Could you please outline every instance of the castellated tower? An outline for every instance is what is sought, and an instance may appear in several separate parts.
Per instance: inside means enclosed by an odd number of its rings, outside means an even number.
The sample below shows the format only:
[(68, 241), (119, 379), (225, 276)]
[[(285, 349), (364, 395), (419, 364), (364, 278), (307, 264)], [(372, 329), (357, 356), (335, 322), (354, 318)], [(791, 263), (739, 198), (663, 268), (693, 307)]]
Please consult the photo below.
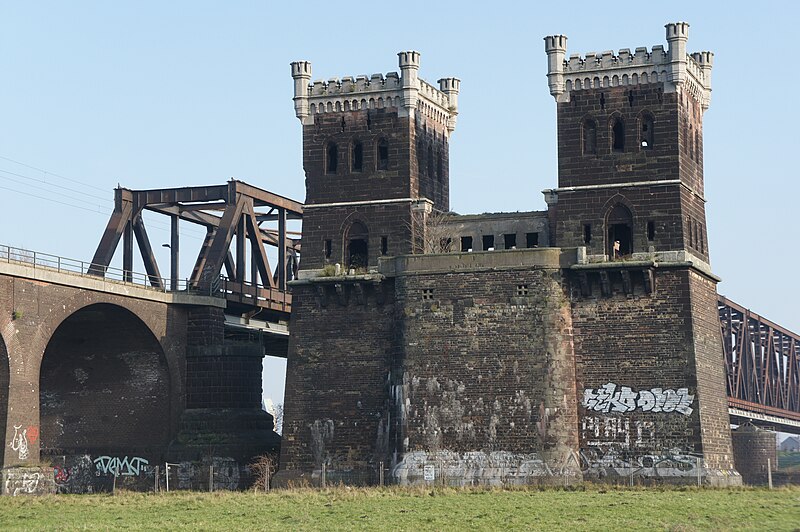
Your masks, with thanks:
[[(558, 247), (584, 246), (587, 255), (564, 271), (570, 287), (578, 393), (584, 396), (579, 408), (581, 453), (588, 464), (616, 463), (647, 477), (688, 477), (692, 461), (702, 465), (699, 474), (707, 484), (740, 484), (733, 462), (723, 357), (717, 312), (716, 276), (710, 271), (703, 180), (703, 115), (710, 105), (712, 52), (687, 53), (688, 23), (666, 24), (667, 49), (660, 47), (567, 56), (567, 36), (557, 35), (545, 37), (548, 85), (557, 105), (558, 157), (558, 188), (544, 191), (549, 211), (551, 237)], [(660, 402), (687, 405), (687, 409), (659, 407)], [(684, 463), (660, 472), (657, 463)]]
[(455, 127), (460, 80), (453, 78), (440, 79), (437, 88), (419, 78), (420, 54), (414, 50), (398, 53), (400, 74), (349, 77), (311, 82), (311, 63), (304, 61), (291, 63), (296, 114), (303, 125), (303, 163), (306, 175), (306, 197), (303, 227), (303, 253), (301, 268), (312, 269), (338, 263), (346, 269), (376, 267), (379, 256), (408, 254), (424, 227), (424, 216), (433, 210), (448, 211), (448, 157), (449, 139)]

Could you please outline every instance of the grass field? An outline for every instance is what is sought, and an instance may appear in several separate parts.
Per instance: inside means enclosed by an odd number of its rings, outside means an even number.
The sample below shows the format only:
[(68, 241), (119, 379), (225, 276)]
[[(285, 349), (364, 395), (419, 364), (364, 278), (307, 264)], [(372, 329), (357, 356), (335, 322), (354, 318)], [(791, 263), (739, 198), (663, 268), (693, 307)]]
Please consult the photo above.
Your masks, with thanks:
[(0, 530), (80, 529), (85, 530), (125, 529), (212, 530), (461, 530), (465, 529), (588, 530), (800, 530), (800, 488), (785, 488), (772, 491), (760, 489), (619, 489), (591, 487), (582, 490), (480, 490), (348, 489), (276, 491), (268, 494), (175, 492), (170, 494), (67, 495), (36, 497), (0, 497)]

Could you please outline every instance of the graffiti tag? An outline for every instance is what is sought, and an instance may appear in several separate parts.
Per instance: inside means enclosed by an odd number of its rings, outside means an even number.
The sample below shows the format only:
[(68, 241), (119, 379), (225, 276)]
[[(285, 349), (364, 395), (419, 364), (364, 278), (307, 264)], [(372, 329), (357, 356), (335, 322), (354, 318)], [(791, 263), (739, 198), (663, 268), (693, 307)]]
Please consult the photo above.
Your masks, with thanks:
[(597, 389), (584, 389), (583, 406), (589, 410), (606, 413), (610, 412), (619, 413), (632, 412), (638, 408), (642, 411), (656, 413), (662, 412), (666, 413), (675, 412), (688, 416), (694, 411), (691, 407), (695, 396), (688, 393), (688, 388), (681, 388), (677, 390), (657, 388), (637, 392), (626, 386), (621, 386), (618, 390), (616, 384), (610, 382)]
[(96, 475), (105, 474), (109, 474), (127, 476), (138, 476), (141, 472), (143, 467), (149, 464), (149, 461), (140, 457), (125, 457), (121, 459), (117, 457), (103, 456), (94, 459), (94, 463), (96, 468)]
[(632, 447), (639, 448), (645, 448), (652, 445), (655, 437), (654, 423), (650, 421), (619, 417), (601, 416), (596, 417), (590, 416), (584, 416), (581, 421), (582, 437), (588, 447), (597, 447), (615, 444), (627, 449)]
[(10, 477), (6, 480), (5, 492), (14, 496), (21, 494), (31, 494), (35, 493), (38, 487), (40, 479), (43, 478), (43, 474), (36, 472), (38, 473), (22, 473), (18, 476)]
[(54, 466), (54, 478), (57, 483), (63, 483), (68, 482), (69, 478), (69, 470), (64, 466)]
[(15, 433), (9, 445), (15, 453), (16, 451), (20, 460), (24, 460), (28, 458), (29, 454), (27, 434), (27, 429), (20, 431), (23, 425), (14, 425)]

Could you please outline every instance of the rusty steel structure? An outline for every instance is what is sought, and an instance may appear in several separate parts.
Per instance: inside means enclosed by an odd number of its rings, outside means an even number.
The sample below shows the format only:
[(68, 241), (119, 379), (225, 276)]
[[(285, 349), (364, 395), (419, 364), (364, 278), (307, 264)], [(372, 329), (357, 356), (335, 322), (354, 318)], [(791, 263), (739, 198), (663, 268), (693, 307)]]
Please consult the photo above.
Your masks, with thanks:
[(733, 422), (750, 420), (792, 432), (800, 431), (800, 336), (721, 296), (718, 302), (726, 370), (729, 408)]
[[(287, 220), (302, 220), (303, 207), (301, 203), (236, 180), (221, 185), (141, 190), (133, 190), (120, 187), (115, 190), (115, 207), (91, 262), (90, 275), (105, 276), (118, 245), (122, 241), (123, 278), (128, 281), (133, 275), (133, 244), (135, 239), (150, 283), (155, 288), (174, 291), (184, 289), (220, 292), (228, 300), (229, 308), (234, 307), (245, 312), (264, 309), (286, 313), (291, 312), (291, 296), (287, 290), (287, 282), (295, 276), (300, 249), (300, 234), (287, 231)], [(171, 222), (169, 287), (164, 286), (166, 282), (162, 277), (141, 215), (145, 210), (168, 216)], [(179, 258), (180, 248), (179, 225), (182, 220), (205, 228), (206, 234), (190, 276), (183, 285), (179, 277)], [(269, 264), (267, 245), (277, 249), (277, 260), (274, 268)]]

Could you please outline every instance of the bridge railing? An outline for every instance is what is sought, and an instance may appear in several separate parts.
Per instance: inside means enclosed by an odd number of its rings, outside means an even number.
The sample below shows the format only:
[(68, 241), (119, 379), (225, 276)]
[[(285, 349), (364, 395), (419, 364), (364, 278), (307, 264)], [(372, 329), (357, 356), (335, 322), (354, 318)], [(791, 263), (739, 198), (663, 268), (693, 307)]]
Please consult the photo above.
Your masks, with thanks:
[(55, 272), (64, 273), (85, 277), (100, 278), (106, 281), (123, 284), (135, 285), (146, 289), (164, 292), (185, 292), (224, 298), (224, 293), (220, 290), (221, 280), (211, 283), (209, 287), (205, 289), (198, 288), (185, 279), (179, 279), (173, 289), (169, 279), (155, 277), (147, 274), (110, 267), (104, 267), (92, 263), (46, 253), (40, 252), (4, 245), (0, 245), (0, 262), (12, 263)]

